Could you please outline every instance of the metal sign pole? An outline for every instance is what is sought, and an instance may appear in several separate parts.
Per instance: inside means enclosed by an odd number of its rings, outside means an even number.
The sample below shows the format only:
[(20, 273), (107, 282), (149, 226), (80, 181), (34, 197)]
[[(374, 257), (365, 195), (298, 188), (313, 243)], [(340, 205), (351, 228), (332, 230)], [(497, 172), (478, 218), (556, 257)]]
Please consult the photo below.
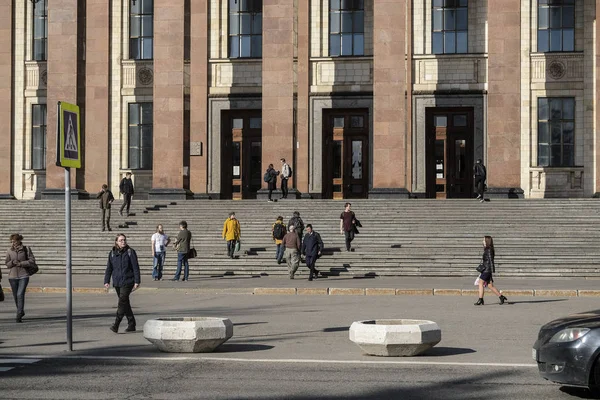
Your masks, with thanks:
[(65, 217), (66, 239), (66, 277), (67, 323), (67, 341), (68, 351), (73, 351), (72, 340), (72, 276), (71, 253), (71, 207), (70, 184), (70, 168), (66, 167), (65, 170)]

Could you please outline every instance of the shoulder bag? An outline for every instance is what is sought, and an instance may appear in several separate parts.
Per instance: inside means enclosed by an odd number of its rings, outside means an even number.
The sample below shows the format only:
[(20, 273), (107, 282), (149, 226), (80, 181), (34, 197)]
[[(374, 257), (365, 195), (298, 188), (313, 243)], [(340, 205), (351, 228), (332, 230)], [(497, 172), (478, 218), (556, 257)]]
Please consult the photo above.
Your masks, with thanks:
[(485, 267), (483, 263), (480, 263), (476, 268), (477, 271), (481, 273), (484, 272), (486, 268)]
[(193, 242), (194, 241), (190, 240), (190, 247), (187, 254), (187, 258), (189, 259), (196, 258), (197, 256), (197, 252), (195, 248), (193, 246)]
[(29, 260), (28, 253), (31, 250), (24, 246), (26, 258), (27, 261), (29, 261), (28, 266), (24, 267), (24, 268), (29, 276), (31, 276), (35, 274), (39, 271), (39, 268), (36, 263)]

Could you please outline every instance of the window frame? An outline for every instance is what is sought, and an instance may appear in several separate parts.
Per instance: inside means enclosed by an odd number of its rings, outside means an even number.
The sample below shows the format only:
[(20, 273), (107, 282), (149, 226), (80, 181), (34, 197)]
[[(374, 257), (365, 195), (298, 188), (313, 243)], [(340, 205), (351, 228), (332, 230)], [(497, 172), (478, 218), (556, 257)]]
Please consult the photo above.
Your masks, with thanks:
[[(469, 50), (468, 30), (469, 26), (468, 5), (468, 0), (433, 0), (431, 3), (431, 54), (441, 55), (442, 54), (468, 54)], [(464, 37), (464, 51), (459, 51), (459, 42), (458, 38), (459, 34)], [(464, 26), (459, 27), (459, 13), (465, 17)], [(449, 17), (454, 13), (452, 17), (452, 27), (447, 27), (450, 23), (445, 16)], [(441, 52), (437, 43), (438, 37), (442, 39), (441, 46)], [(450, 45), (448, 42), (453, 36), (452, 49), (446, 47)], [(437, 15), (440, 15), (439, 22), (442, 26), (438, 26), (438, 20)]]
[[(537, 0), (537, 25), (536, 29), (537, 53), (565, 52), (575, 52), (575, 24), (576, 4), (575, 0)], [(570, 20), (565, 24), (565, 9), (571, 9)], [(560, 41), (560, 49), (553, 47), (553, 39), (555, 42), (558, 38)], [(556, 23), (555, 18), (558, 13), (559, 26), (551, 26)], [(565, 39), (569, 40), (568, 47), (565, 46)]]
[[(263, 5), (262, 0), (228, 0), (228, 30), (227, 53), (229, 59), (258, 59), (262, 58), (262, 45)], [(248, 32), (242, 32), (245, 26), (249, 26)]]
[[(154, 46), (154, 0), (136, 0), (136, 4), (135, 7), (139, 9), (139, 13), (135, 11), (131, 0), (128, 0), (130, 5), (129, 8), (129, 59), (136, 60), (153, 60)], [(144, 35), (145, 28), (149, 21), (151, 25), (149, 35)], [(139, 31), (134, 35), (134, 24), (138, 27)], [(147, 3), (151, 3), (151, 12), (148, 11)], [(135, 24), (133, 22), (134, 20), (140, 20)], [(134, 54), (134, 48), (136, 49)], [(146, 54), (148, 52), (151, 54)]]
[[(39, 0), (32, 3), (33, 8), (32, 15), (32, 35), (31, 59), (35, 61), (47, 61), (48, 53), (48, 0)], [(43, 27), (43, 33), (38, 32), (38, 20)], [(41, 50), (41, 52), (36, 52), (37, 48)], [(41, 41), (42, 45), (38, 45)]]
[[(329, 57), (360, 57), (365, 55), (365, 13), (364, 0), (338, 0), (329, 2), (329, 32), (328, 41), (329, 39), (328, 53)], [(344, 21), (350, 21), (351, 26), (351, 30), (344, 30)], [(344, 52), (345, 44), (350, 39), (350, 53)], [(338, 46), (332, 46), (334, 39)], [(358, 23), (362, 29), (356, 27)], [(337, 21), (336, 26), (332, 21)], [(359, 44), (362, 40), (362, 45)], [(336, 49), (340, 51), (333, 51)]]
[[(36, 170), (46, 170), (47, 138), (47, 104), (31, 104), (31, 148), (30, 146), (31, 153), (31, 169)], [(39, 115), (36, 119), (36, 110), (39, 110)], [(40, 136), (39, 140), (35, 140), (37, 135)]]
[[(575, 167), (575, 138), (576, 102), (575, 97), (538, 97), (537, 119), (537, 166), (542, 167), (556, 168)], [(557, 104), (560, 100), (560, 116), (554, 116), (553, 113), (552, 103)], [(553, 162), (553, 147), (560, 149), (560, 155), (559, 162)], [(560, 127), (560, 134), (559, 141), (555, 141), (555, 133), (553, 132), (555, 127)], [(565, 138), (569, 138), (565, 131), (565, 127), (570, 125), (570, 142)], [(565, 108), (565, 102), (571, 103), (570, 110)], [(568, 155), (566, 147), (570, 147)], [(546, 151), (541, 150), (545, 147), (547, 147)], [(545, 109), (542, 103), (546, 103)]]
[[(153, 160), (153, 102), (134, 102), (128, 104), (128, 168), (134, 170), (152, 170)], [(150, 138), (144, 138), (143, 133), (149, 129), (150, 134)], [(144, 115), (150, 115), (150, 121), (144, 120)], [(144, 110), (144, 108), (149, 108), (149, 110)], [(136, 134), (137, 138), (133, 137)]]

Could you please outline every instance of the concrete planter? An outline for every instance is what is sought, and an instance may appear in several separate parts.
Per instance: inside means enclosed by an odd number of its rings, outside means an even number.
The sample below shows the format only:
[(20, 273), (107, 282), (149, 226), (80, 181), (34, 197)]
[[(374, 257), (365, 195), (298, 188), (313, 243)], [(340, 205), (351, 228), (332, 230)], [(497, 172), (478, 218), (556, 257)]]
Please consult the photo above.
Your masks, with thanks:
[(232, 337), (233, 333), (233, 324), (229, 319), (223, 318), (199, 317), (174, 317), (172, 318), (161, 318), (148, 320), (144, 325), (143, 329), (145, 338), (156, 346), (161, 351), (165, 352), (188, 353), (192, 352), (197, 353), (211, 352)]
[(441, 331), (438, 325), (434, 321), (403, 319), (382, 319), (378, 320), (370, 320), (353, 322), (350, 328), (349, 335), (350, 340), (356, 344), (369, 355), (382, 356), (415, 356), (431, 348), (441, 341)]

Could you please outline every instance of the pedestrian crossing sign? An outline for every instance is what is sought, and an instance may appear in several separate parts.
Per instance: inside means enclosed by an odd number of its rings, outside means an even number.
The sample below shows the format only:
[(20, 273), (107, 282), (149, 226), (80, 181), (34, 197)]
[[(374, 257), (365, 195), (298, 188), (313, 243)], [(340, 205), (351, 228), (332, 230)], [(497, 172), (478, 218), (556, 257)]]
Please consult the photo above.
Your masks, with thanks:
[(81, 168), (81, 150), (80, 113), (79, 106), (63, 102), (58, 102), (58, 108), (57, 155), (57, 165), (62, 167)]

